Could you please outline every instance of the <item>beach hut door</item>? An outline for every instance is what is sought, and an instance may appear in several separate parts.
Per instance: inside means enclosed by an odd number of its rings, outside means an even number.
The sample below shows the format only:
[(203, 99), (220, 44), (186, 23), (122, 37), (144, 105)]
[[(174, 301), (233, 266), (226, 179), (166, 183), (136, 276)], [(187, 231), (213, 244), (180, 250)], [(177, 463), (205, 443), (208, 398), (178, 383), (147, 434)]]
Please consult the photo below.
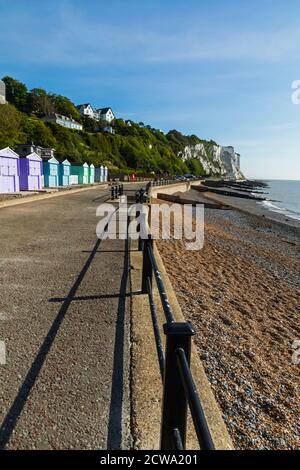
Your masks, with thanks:
[(0, 164), (1, 186), (1, 190), (5, 193), (11, 192), (15, 192), (16, 190), (16, 177), (18, 173), (17, 170), (17, 161), (14, 159), (6, 158), (2, 157), (0, 160)]
[(58, 186), (57, 177), (57, 169), (56, 165), (54, 165), (50, 164), (49, 175), (49, 187), (54, 187)]
[(40, 162), (36, 161), (30, 161), (29, 164), (29, 187), (33, 190), (39, 190), (40, 184), (39, 186), (40, 170)]

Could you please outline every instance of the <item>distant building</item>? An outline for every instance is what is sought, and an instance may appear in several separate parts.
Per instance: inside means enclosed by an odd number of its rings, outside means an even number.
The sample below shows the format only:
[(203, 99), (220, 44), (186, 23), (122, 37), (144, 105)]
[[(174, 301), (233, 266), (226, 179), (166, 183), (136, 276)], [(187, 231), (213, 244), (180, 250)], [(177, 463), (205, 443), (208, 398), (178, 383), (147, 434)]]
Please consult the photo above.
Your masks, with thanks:
[(81, 114), (82, 115), (90, 118), (95, 120), (99, 120), (100, 119), (100, 115), (98, 111), (89, 103), (85, 103), (87, 104), (82, 104), (78, 106), (77, 107), (77, 108)]
[(19, 146), (16, 150), (17, 153), (22, 157), (28, 157), (26, 156), (33, 154), (31, 153), (35, 153), (38, 155), (43, 159), (47, 160), (54, 157), (55, 151), (55, 149), (48, 148), (44, 148), (40, 146), (38, 146), (33, 143), (29, 143), (27, 144), (23, 144)]
[(0, 81), (0, 104), (6, 104), (6, 87), (5, 83), (1, 80)]
[(132, 125), (132, 121), (130, 120), (126, 120), (125, 122), (127, 126), (131, 127)]
[(41, 119), (46, 122), (52, 122), (67, 128), (81, 131), (84, 127), (79, 123), (71, 118), (58, 114), (52, 114), (54, 115), (42, 117), (44, 118)]
[(97, 109), (93, 107), (90, 103), (88, 103), (77, 106), (77, 108), (81, 114), (81, 115), (86, 116), (98, 121), (98, 120), (102, 120), (106, 121), (110, 123), (115, 119), (115, 115), (110, 107)]
[(145, 128), (145, 124), (143, 122), (139, 122), (138, 124), (140, 128)]
[(115, 134), (116, 133), (113, 127), (111, 126), (107, 126), (103, 129), (106, 133), (107, 132), (111, 134)]
[(97, 109), (97, 111), (99, 114), (100, 119), (103, 120), (108, 121), (106, 122), (111, 123), (115, 118), (115, 116), (111, 108), (107, 107), (108, 108), (103, 108)]

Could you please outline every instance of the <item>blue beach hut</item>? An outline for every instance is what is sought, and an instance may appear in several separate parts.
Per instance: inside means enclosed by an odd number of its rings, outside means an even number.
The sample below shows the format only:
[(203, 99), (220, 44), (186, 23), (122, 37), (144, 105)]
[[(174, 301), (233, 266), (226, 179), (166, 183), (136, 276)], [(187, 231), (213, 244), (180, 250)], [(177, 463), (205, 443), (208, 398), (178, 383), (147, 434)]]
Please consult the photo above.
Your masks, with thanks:
[(69, 186), (70, 184), (71, 167), (71, 163), (66, 159), (59, 165), (59, 185), (62, 186)]
[(59, 164), (58, 160), (54, 157), (51, 158), (43, 161), (44, 181), (44, 186), (49, 188), (58, 187), (59, 185)]

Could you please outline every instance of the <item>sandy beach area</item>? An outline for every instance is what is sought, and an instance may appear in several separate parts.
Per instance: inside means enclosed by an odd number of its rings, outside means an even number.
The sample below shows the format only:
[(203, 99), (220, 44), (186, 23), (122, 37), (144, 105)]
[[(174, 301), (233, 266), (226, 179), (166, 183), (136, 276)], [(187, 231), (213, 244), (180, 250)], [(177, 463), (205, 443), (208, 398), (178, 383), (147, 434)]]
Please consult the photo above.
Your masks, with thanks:
[(299, 315), (300, 311), (300, 239), (297, 223), (286, 224), (258, 214), (241, 212), (235, 209), (225, 210), (205, 209), (205, 246), (198, 252), (186, 251), (184, 242), (175, 240), (157, 242), (169, 275), (186, 319), (192, 321), (197, 331), (196, 345), (228, 428), (237, 449), (300, 449), (300, 412), (299, 389), (300, 366), (292, 363), (293, 342), (300, 339)]

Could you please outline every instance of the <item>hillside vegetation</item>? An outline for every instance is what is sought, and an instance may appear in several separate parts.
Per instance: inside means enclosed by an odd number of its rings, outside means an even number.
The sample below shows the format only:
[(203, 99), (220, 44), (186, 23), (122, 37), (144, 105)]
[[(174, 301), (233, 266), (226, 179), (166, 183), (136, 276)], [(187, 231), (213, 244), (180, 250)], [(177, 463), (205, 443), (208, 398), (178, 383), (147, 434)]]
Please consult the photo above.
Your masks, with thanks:
[[(167, 135), (156, 129), (141, 128), (138, 124), (134, 123), (129, 127), (121, 118), (114, 121), (115, 136), (104, 131), (106, 123), (94, 121), (86, 117), (82, 117), (74, 104), (67, 97), (51, 94), (42, 89), (34, 89), (29, 91), (25, 85), (10, 77), (4, 77), (8, 105), (0, 105), (0, 148), (8, 146), (14, 149), (20, 144), (32, 141), (37, 145), (56, 149), (56, 155), (59, 160), (67, 158), (73, 163), (82, 163), (86, 161), (97, 166), (103, 164), (108, 166), (111, 171), (130, 173), (135, 172), (140, 174), (153, 172), (157, 173), (182, 174), (190, 172), (200, 175), (205, 173), (199, 159), (191, 159), (184, 163), (178, 154), (185, 146), (203, 143), (209, 159), (214, 142), (203, 140), (194, 135), (186, 136), (175, 130), (170, 131)], [(55, 112), (74, 118), (83, 125), (83, 131), (77, 131), (68, 129), (53, 123), (44, 123), (40, 118)]]

